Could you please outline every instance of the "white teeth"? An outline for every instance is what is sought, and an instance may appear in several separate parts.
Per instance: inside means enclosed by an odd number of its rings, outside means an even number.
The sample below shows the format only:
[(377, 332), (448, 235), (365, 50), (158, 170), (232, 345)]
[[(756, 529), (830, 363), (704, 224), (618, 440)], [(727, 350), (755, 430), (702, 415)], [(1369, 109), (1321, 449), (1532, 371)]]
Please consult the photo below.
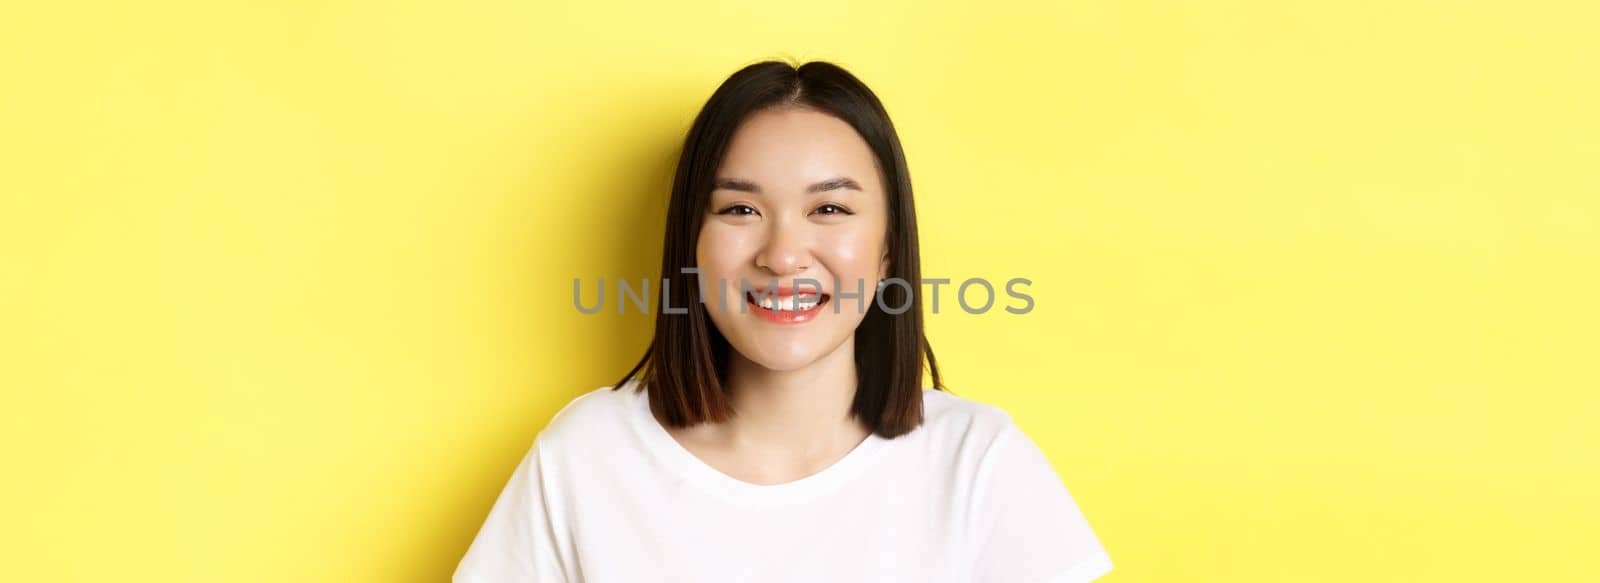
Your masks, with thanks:
[(758, 305), (765, 309), (776, 311), (803, 311), (813, 308), (821, 302), (823, 296), (819, 295), (796, 296), (792, 295), (783, 297), (763, 296), (754, 296)]

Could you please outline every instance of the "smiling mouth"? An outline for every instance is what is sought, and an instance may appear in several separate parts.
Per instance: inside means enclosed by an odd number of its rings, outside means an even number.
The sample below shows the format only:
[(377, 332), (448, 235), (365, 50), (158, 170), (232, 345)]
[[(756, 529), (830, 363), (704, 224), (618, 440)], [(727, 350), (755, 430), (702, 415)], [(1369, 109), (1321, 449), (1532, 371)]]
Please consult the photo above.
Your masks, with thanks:
[(752, 292), (746, 292), (745, 297), (747, 303), (757, 309), (769, 312), (795, 314), (813, 312), (830, 301), (831, 296), (825, 293), (805, 293), (781, 296), (771, 295), (758, 295)]

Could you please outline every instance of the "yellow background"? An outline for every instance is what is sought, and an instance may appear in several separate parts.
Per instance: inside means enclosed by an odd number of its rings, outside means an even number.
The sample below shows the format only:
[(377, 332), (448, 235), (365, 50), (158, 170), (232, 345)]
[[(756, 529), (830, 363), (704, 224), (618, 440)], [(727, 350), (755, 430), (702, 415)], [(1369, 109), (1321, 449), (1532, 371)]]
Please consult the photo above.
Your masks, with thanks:
[(1600, 320), (1600, 147), (1599, 11), (1582, 2), (1299, 2), (769, 3), (724, 3), (338, 2), (7, 2), (0, 14), (0, 579), (8, 581), (440, 581), (450, 574), (521, 454), (562, 403), (616, 378), (641, 352), (651, 328), (646, 315), (580, 315), (571, 304), (571, 279), (655, 275), (669, 177), (683, 131), (716, 84), (741, 65), (766, 57), (835, 59), (879, 91), (900, 129), (914, 177), (929, 277), (1032, 278), (1033, 313), (968, 315), (946, 303), (929, 331), (950, 383), (962, 396), (1005, 407), (1048, 453), (1117, 564), (1108, 581), (1596, 581)]

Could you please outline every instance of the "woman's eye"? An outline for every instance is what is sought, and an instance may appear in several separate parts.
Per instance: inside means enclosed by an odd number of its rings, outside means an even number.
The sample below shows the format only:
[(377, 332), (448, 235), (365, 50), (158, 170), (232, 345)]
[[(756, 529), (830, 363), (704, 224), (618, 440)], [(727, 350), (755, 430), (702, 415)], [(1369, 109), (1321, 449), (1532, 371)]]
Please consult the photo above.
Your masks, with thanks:
[(847, 209), (838, 205), (829, 203), (819, 207), (815, 212), (825, 215), (848, 215), (853, 213)]
[(731, 215), (742, 216), (755, 214), (755, 210), (747, 205), (737, 204), (721, 209), (715, 213), (719, 215)]

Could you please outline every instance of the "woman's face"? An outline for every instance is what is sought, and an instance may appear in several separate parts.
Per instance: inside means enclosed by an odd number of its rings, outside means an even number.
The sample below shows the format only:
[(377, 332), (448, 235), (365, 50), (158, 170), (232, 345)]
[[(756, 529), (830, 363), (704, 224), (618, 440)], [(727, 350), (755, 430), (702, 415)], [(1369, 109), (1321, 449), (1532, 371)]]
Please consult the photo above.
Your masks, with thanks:
[[(805, 367), (849, 343), (888, 268), (886, 248), (887, 204), (879, 169), (868, 145), (847, 122), (810, 108), (780, 108), (754, 112), (735, 131), (718, 172), (697, 245), (697, 260), (705, 290), (704, 301), (713, 322), (739, 355), (770, 370), (787, 371)], [(755, 302), (765, 295), (770, 309)], [(837, 297), (860, 292), (860, 297)]]

